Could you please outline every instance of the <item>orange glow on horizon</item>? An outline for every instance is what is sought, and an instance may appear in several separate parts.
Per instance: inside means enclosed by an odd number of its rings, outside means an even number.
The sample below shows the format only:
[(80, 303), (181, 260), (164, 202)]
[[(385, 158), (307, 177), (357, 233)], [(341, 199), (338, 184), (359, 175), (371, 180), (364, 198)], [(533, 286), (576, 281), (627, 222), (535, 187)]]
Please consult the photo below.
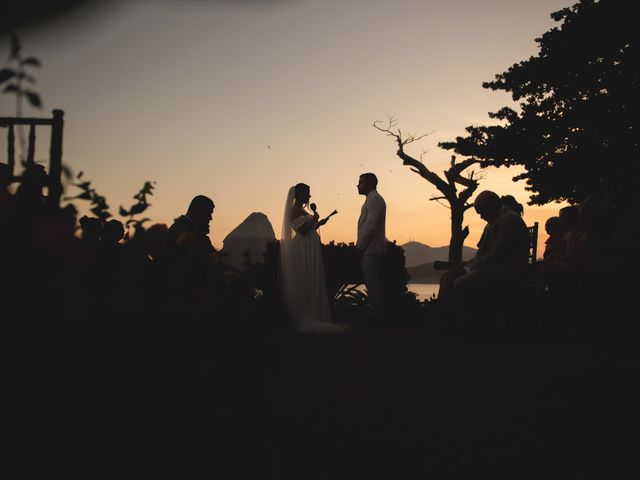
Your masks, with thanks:
[[(116, 219), (119, 206), (128, 207), (145, 180), (157, 181), (150, 209), (142, 216), (167, 225), (185, 211), (191, 198), (199, 193), (212, 197), (216, 205), (211, 231), (212, 244), (221, 249), (224, 237), (254, 211), (266, 214), (279, 238), (283, 205), (288, 188), (298, 182), (308, 183), (321, 216), (339, 210), (321, 231), (323, 241), (353, 242), (362, 199), (356, 192), (358, 175), (372, 171), (379, 177), (379, 190), (388, 203), (387, 237), (401, 244), (414, 240), (433, 246), (448, 245), (450, 234), (448, 209), (429, 200), (438, 191), (400, 163), (393, 139), (374, 129), (370, 123), (395, 113), (403, 132), (433, 133), (406, 150), (417, 158), (426, 149), (425, 163), (441, 174), (451, 155), (436, 145), (464, 134), (466, 125), (490, 123), (487, 113), (513, 103), (507, 94), (484, 90), (481, 83), (538, 51), (534, 39), (555, 25), (549, 14), (569, 5), (564, 1), (516, 2), (381, 2), (328, 0), (324, 2), (277, 2), (267, 5), (202, 2), (132, 2), (87, 21), (56, 24), (21, 34), (25, 54), (40, 57), (43, 67), (34, 71), (45, 108), (41, 111), (27, 109), (24, 116), (48, 116), (54, 107), (65, 111), (63, 160), (106, 197)], [(539, 255), (545, 238), (544, 220), (557, 213), (560, 206), (527, 207), (528, 194), (507, 169), (489, 169), (478, 190), (490, 189), (501, 195), (512, 194), (525, 206), (525, 223), (540, 222)], [(484, 224), (472, 210), (467, 211), (466, 222), (472, 230), (465, 244), (475, 247)], [(0, 95), (0, 116), (12, 116), (15, 106), (12, 96)], [(0, 40), (0, 57), (7, 58), (8, 44)], [(6, 138), (0, 135), (0, 152), (6, 152)], [(37, 161), (49, 153), (38, 147)], [(82, 214), (87, 211), (82, 201), (75, 201)], [(38, 132), (39, 146), (49, 135)], [(408, 53), (398, 60), (398, 51)]]

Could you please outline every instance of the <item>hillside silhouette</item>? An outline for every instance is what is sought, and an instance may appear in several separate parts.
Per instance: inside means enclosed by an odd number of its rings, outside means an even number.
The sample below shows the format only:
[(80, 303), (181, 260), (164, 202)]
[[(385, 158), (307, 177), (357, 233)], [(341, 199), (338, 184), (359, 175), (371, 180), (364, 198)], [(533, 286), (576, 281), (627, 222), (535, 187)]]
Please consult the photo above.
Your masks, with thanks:
[[(418, 242), (409, 242), (399, 245), (404, 249), (406, 267), (414, 267), (421, 264), (432, 263), (437, 260), (445, 261), (448, 257), (449, 246), (434, 247)], [(462, 250), (462, 260), (470, 260), (478, 249), (466, 246)]]

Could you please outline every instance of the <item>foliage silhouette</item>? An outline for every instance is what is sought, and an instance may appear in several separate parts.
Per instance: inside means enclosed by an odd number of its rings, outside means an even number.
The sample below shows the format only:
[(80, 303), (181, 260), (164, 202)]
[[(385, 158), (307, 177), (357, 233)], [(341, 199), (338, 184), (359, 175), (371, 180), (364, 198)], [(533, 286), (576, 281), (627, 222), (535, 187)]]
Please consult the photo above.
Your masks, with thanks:
[[(142, 230), (144, 223), (151, 220), (148, 218), (138, 219), (133, 217), (146, 211), (149, 206), (148, 197), (153, 195), (154, 186), (156, 182), (150, 181), (146, 181), (143, 186), (133, 197), (137, 202), (127, 209), (121, 206), (119, 209), (119, 215), (124, 218), (128, 217), (125, 222), (126, 231), (124, 239), (128, 240), (132, 237), (131, 233), (131, 229), (136, 232)], [(109, 212), (109, 206), (105, 197), (97, 193), (96, 189), (92, 185), (90, 181), (81, 181), (72, 185), (80, 189), (82, 193), (64, 199), (68, 201), (75, 199), (89, 201), (91, 205), (90, 211), (103, 222), (114, 216)], [(81, 180), (83, 176), (82, 171), (77, 174), (76, 179)]]
[[(109, 211), (109, 207), (104, 196), (98, 194), (95, 188), (93, 188), (90, 181), (82, 181), (78, 183), (72, 183), (72, 185), (80, 189), (82, 192), (77, 195), (69, 197), (65, 197), (64, 200), (69, 201), (75, 199), (89, 201), (91, 206), (90, 211), (103, 222), (112, 217), (112, 215)], [(82, 171), (77, 174), (76, 179), (81, 180), (83, 176), (83, 172)]]
[(552, 201), (580, 202), (595, 190), (601, 177), (607, 177), (617, 195), (630, 199), (637, 186), (639, 170), (638, 113), (637, 92), (640, 80), (638, 64), (638, 30), (631, 3), (608, 1), (583, 0), (571, 7), (552, 13), (551, 17), (560, 24), (536, 39), (540, 50), (537, 55), (513, 65), (506, 72), (496, 75), (495, 80), (483, 84), (484, 88), (509, 92), (519, 108), (505, 107), (489, 115), (500, 122), (496, 125), (466, 127), (467, 135), (450, 142), (442, 142), (440, 146), (478, 161), (484, 166), (522, 166), (526, 171), (513, 179), (526, 181), (526, 189), (532, 192), (530, 203), (542, 205)]
[(147, 197), (153, 195), (154, 186), (156, 182), (146, 181), (138, 193), (136, 193), (133, 197), (137, 202), (131, 206), (128, 210), (121, 206), (120, 205), (119, 214), (123, 217), (129, 217), (125, 222), (126, 229), (125, 240), (130, 238), (130, 230), (132, 226), (135, 230), (141, 228), (145, 222), (150, 221), (150, 218), (134, 219), (134, 216), (143, 213), (150, 205), (148, 202)]
[[(15, 115), (20, 119), (23, 115), (23, 102), (25, 98), (30, 106), (40, 109), (43, 106), (40, 94), (31, 88), (25, 87), (25, 84), (35, 84), (36, 80), (34, 76), (29, 73), (27, 69), (33, 67), (40, 67), (42, 62), (36, 57), (32, 56), (24, 57), (22, 53), (22, 44), (17, 34), (10, 31), (9, 36), (10, 43), (9, 66), (0, 69), (0, 86), (5, 84), (2, 93), (15, 95), (16, 102), (15, 107)], [(23, 127), (21, 124), (18, 128), (18, 134), (21, 151), (21, 157), (24, 164), (26, 157), (26, 141)]]
[(16, 95), (16, 116), (20, 117), (22, 114), (22, 102), (25, 97), (29, 104), (35, 108), (42, 108), (42, 101), (38, 92), (25, 87), (25, 82), (31, 84), (35, 84), (37, 79), (27, 72), (27, 67), (41, 67), (41, 62), (37, 57), (31, 56), (24, 58), (22, 54), (22, 45), (19, 38), (14, 32), (9, 33), (10, 43), (10, 47), (9, 64), (15, 64), (15, 67), (6, 67), (0, 70), (0, 84), (7, 82), (2, 92)]
[(362, 275), (359, 252), (354, 244), (336, 243), (332, 241), (322, 247), (325, 266), (327, 291), (330, 298), (335, 302), (340, 302), (340, 295), (348, 293), (342, 287), (352, 285), (360, 285), (364, 283), (364, 279)]

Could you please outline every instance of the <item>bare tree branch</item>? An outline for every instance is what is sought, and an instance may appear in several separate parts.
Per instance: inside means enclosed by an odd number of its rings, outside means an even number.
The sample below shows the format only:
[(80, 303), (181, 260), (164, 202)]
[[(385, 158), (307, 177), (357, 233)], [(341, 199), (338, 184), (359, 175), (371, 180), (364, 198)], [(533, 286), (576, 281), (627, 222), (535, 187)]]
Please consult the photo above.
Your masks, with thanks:
[(450, 211), (451, 209), (451, 205), (442, 201), (443, 197), (434, 197), (429, 199), (430, 200), (432, 200), (436, 202), (444, 207), (449, 209)]
[(425, 137), (430, 134), (419, 135), (419, 136), (411, 135), (403, 139), (401, 130), (399, 128), (394, 131), (392, 130), (397, 124), (395, 117), (388, 117), (387, 125), (383, 127), (379, 120), (373, 122), (372, 126), (381, 131), (394, 138), (398, 147), (397, 155), (403, 160), (403, 164), (412, 167), (411, 170), (418, 174), (434, 185), (445, 195), (450, 194), (449, 184), (433, 172), (421, 162), (405, 153), (404, 146)]
[[(476, 175), (474, 171), (470, 172), (467, 176), (462, 176), (464, 170), (479, 163), (476, 159), (470, 158), (458, 163), (455, 156), (451, 156), (450, 167), (444, 171), (444, 179), (425, 165), (423, 160), (427, 151), (423, 151), (417, 160), (405, 152), (404, 147), (425, 137), (430, 134), (418, 135), (410, 134), (404, 137), (401, 130), (397, 126), (396, 116), (389, 116), (386, 125), (379, 121), (374, 121), (372, 126), (387, 135), (393, 137), (398, 148), (396, 153), (403, 161), (403, 165), (407, 165), (412, 172), (416, 173), (436, 187), (441, 194), (431, 197), (429, 201), (435, 201), (451, 210), (452, 232), (449, 248), (449, 259), (453, 261), (460, 261), (463, 243), (469, 232), (468, 227), (462, 228), (464, 212), (474, 205), (467, 203), (477, 189), (482, 175)], [(464, 188), (458, 193), (458, 185)]]
[(455, 155), (452, 155), (451, 164), (449, 171), (456, 176), (460, 175), (462, 171), (475, 164), (479, 163), (476, 159), (467, 159), (460, 163), (455, 163)]
[(435, 186), (440, 191), (445, 195), (451, 195), (452, 192), (449, 184), (446, 182), (438, 175), (421, 162), (406, 154), (402, 148), (397, 151), (397, 155), (403, 160), (403, 165), (408, 165), (414, 168), (420, 176), (424, 178)]
[(392, 130), (397, 124), (397, 119), (393, 116), (388, 116), (387, 124), (386, 127), (381, 126), (382, 121), (378, 120), (374, 121), (372, 125), (377, 129), (395, 138), (399, 148), (401, 148), (408, 144), (413, 143), (420, 140), (425, 137), (431, 135), (434, 131), (429, 132), (421, 135), (409, 134), (403, 139), (401, 130), (398, 128), (395, 132)]
[(467, 178), (459, 175), (452, 178), (452, 181), (468, 188), (476, 188), (478, 184), (477, 180)]
[(451, 208), (450, 204), (445, 203), (444, 204), (442, 200), (449, 200), (445, 197), (433, 197), (428, 200), (432, 201), (436, 201), (439, 204), (449, 209), (451, 209)]
[(477, 174), (476, 176), (476, 180), (479, 181), (485, 179), (487, 174), (487, 170), (486, 168), (482, 168), (482, 169), (475, 171), (470, 172), (472, 175)]

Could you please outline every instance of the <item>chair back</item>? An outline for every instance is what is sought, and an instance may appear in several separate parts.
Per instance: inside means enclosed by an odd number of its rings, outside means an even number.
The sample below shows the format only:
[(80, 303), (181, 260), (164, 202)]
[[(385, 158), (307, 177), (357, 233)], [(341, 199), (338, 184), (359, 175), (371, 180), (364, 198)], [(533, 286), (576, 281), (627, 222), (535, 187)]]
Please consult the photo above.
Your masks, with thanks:
[(529, 264), (535, 264), (537, 260), (537, 252), (538, 230), (538, 222), (534, 222), (533, 226), (528, 226), (529, 240), (530, 244), (529, 245), (530, 250), (529, 251)]
[(48, 183), (48, 190), (47, 201), (51, 206), (59, 207), (62, 190), (61, 176), (62, 172), (62, 149), (64, 118), (64, 114), (62, 110), (57, 109), (52, 112), (52, 118), (0, 117), (0, 128), (7, 128), (7, 164), (12, 182), (21, 181), (21, 177), (15, 175), (15, 167), (16, 161), (15, 156), (16, 130), (25, 126), (29, 126), (28, 143), (26, 158), (22, 159), (25, 166), (33, 165), (35, 161), (36, 133), (36, 127), (43, 126), (50, 127), (51, 131), (49, 154)]

